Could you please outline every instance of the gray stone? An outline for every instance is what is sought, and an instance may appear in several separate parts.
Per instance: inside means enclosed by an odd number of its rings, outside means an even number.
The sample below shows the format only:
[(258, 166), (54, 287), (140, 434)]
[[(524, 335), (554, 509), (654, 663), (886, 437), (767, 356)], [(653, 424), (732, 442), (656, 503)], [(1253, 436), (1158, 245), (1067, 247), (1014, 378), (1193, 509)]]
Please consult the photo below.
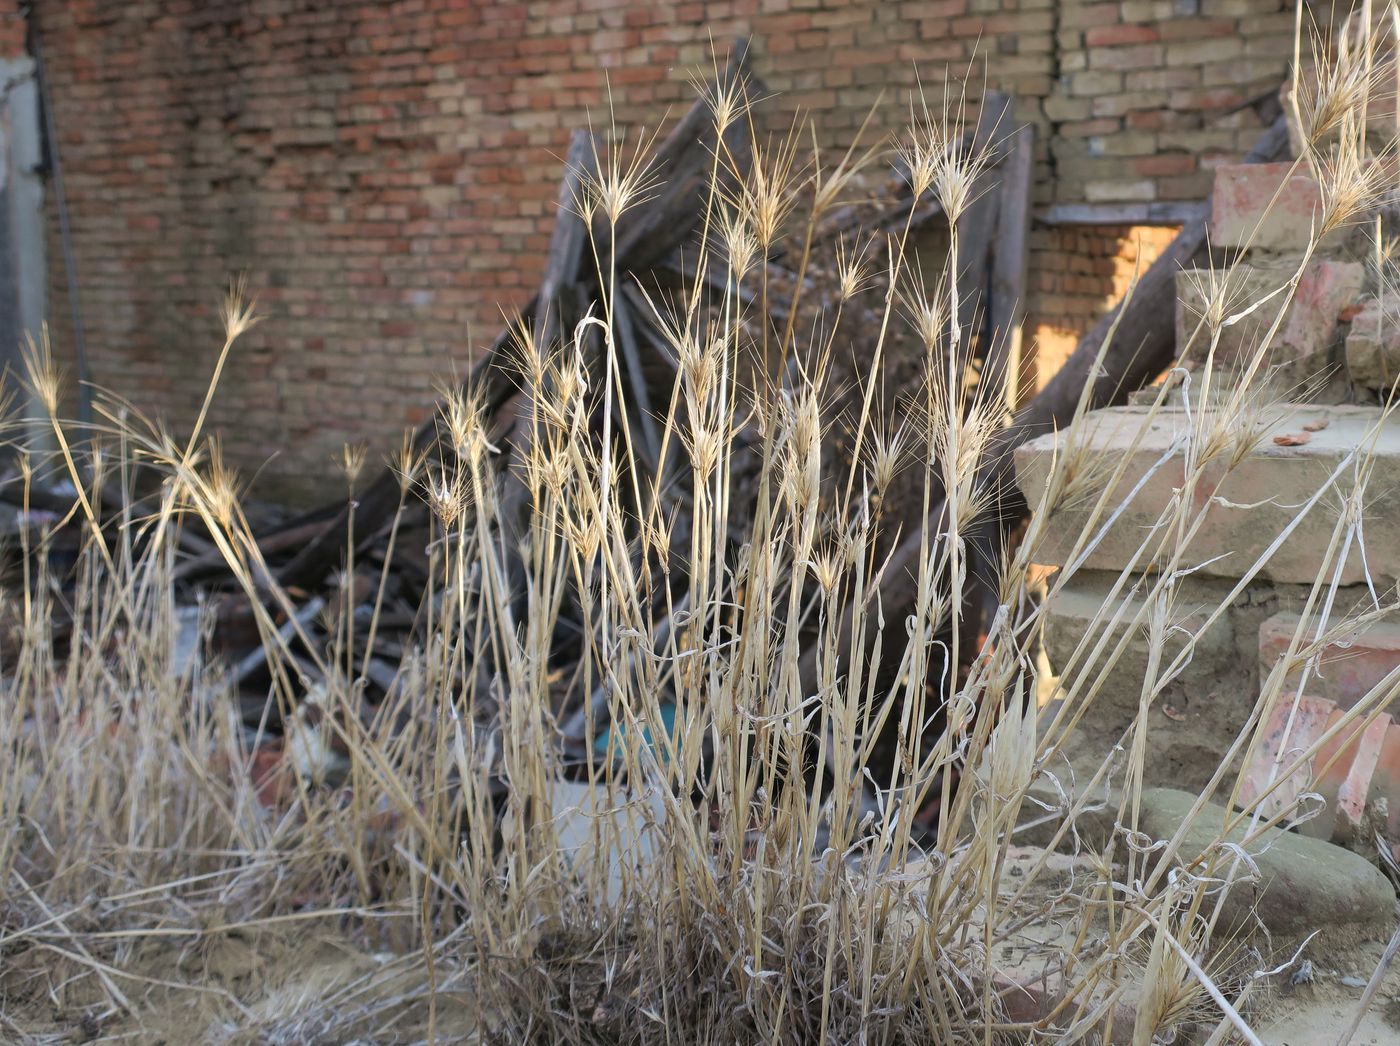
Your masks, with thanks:
[[(1018, 845), (1049, 847), (1053, 842), (1061, 852), (1102, 851), (1109, 846), (1115, 832), (1121, 793), (1113, 785), (1100, 782), (1093, 790), (1088, 788), (1093, 771), (1080, 772), (1065, 760), (1050, 760), (1041, 775), (1033, 781), (1020, 811), (1014, 838)], [(1074, 820), (1073, 830), (1066, 830), (1057, 842), (1055, 838), (1063, 825), (1065, 818), (1081, 800), (1083, 804)], [(1058, 706), (1053, 704), (1042, 710), (1041, 723), (1048, 723)]]
[(656, 860), (661, 841), (660, 830), (666, 819), (665, 797), (653, 786), (640, 796), (631, 790), (621, 788), (611, 794), (602, 786), (595, 788), (576, 782), (558, 780), (550, 783), (550, 802), (559, 851), (584, 883), (602, 887), (607, 903), (616, 904), (624, 894), (624, 879), (639, 877)]
[[(1236, 882), (1222, 906), (1222, 919), (1227, 926), (1248, 929), (1256, 917), (1272, 933), (1291, 937), (1344, 926), (1367, 928), (1388, 935), (1395, 918), (1395, 894), (1388, 879), (1364, 858), (1324, 841), (1271, 827), (1247, 847), (1261, 875), (1258, 882)], [(1151, 789), (1142, 794), (1139, 830), (1155, 839), (1168, 840), (1177, 832), (1197, 797), (1176, 789)], [(1176, 856), (1182, 862), (1190, 862), (1214, 843), (1226, 812), (1222, 806), (1207, 804), (1185, 832)], [(1226, 852), (1215, 865), (1218, 875), (1228, 870), (1231, 859)], [(1229, 839), (1238, 844), (1248, 827), (1247, 817)]]

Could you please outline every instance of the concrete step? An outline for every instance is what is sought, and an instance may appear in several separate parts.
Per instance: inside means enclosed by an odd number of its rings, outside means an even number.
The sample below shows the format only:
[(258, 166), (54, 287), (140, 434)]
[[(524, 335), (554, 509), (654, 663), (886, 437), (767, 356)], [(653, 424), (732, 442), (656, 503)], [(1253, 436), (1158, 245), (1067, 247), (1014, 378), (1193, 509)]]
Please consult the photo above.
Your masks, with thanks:
[[(1073, 496), (1054, 506), (1045, 518), (1046, 538), (1033, 553), (1038, 563), (1065, 566), (1077, 539), (1088, 528), (1088, 512), (1121, 460), (1126, 457), (1124, 474), (1111, 493), (1111, 504), (1129, 502), (1081, 565), (1085, 569), (1119, 572), (1132, 562), (1142, 542), (1158, 543), (1164, 535), (1153, 531), (1169, 505), (1175, 504), (1184, 481), (1183, 439), (1190, 433), (1190, 416), (1182, 409), (1168, 408), (1151, 417), (1147, 407), (1122, 407), (1093, 412), (1072, 429), (1042, 437), (1019, 447), (1015, 455), (1017, 480), (1033, 509), (1038, 506), (1050, 480), (1052, 463), (1057, 456), (1074, 470)], [(1368, 433), (1381, 417), (1379, 408), (1286, 404), (1266, 410), (1256, 443), (1240, 447), (1243, 457), (1231, 468), (1232, 453), (1220, 453), (1208, 464), (1191, 497), (1207, 515), (1181, 560), (1204, 577), (1239, 578), (1270, 546), (1344, 458), (1367, 443)], [(1365, 496), (1365, 562), (1355, 542), (1342, 572), (1341, 584), (1355, 584), (1370, 576), (1381, 591), (1400, 579), (1400, 419), (1385, 421), (1376, 437)], [(1357, 480), (1348, 468), (1333, 491), (1322, 498), (1267, 560), (1258, 576), (1262, 580), (1310, 585), (1318, 576), (1345, 493)], [(1159, 565), (1150, 556), (1137, 560), (1138, 571)], [(1165, 455), (1166, 463), (1151, 471)]]
[[(1252, 692), (1250, 666), (1239, 658), (1232, 615), (1223, 613), (1207, 628), (1208, 613), (1224, 599), (1226, 585), (1208, 582), (1190, 585), (1170, 612), (1159, 674), (1184, 647), (1189, 636), (1196, 636), (1194, 652), (1185, 668), (1150, 705), (1146, 719), (1149, 740), (1145, 766), (1148, 781), (1172, 781), (1186, 787), (1203, 785), (1214, 771), (1223, 751), (1218, 739), (1235, 735), (1247, 718), (1252, 701), (1241, 697)], [(1144, 605), (1141, 597), (1110, 596), (1114, 575), (1083, 571), (1052, 595), (1045, 609), (1044, 649), (1063, 699), (1082, 703), (1121, 637), (1129, 635), (1122, 655), (1113, 665), (1064, 751), (1079, 777), (1086, 776), (1108, 756), (1138, 715), (1143, 684), (1150, 671), (1150, 642), (1146, 627), (1127, 624)], [(1091, 664), (1085, 657), (1103, 636), (1109, 637), (1101, 656)], [(1124, 614), (1117, 625), (1109, 623), (1120, 607)]]

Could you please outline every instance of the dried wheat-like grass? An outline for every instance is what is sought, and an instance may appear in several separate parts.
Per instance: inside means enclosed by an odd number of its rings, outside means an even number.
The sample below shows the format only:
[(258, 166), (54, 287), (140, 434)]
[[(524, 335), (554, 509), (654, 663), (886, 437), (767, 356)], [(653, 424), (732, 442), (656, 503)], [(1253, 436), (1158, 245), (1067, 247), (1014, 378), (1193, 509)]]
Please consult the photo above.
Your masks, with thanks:
[[(649, 476), (610, 398), (625, 395), (612, 338), (618, 275), (607, 271), (594, 314), (550, 346), (518, 341), (514, 359), (529, 397), (529, 440), (504, 478), (474, 391), (443, 390), (441, 460), (404, 446), (394, 460), (402, 500), (425, 496), (435, 525), (421, 627), (381, 707), (361, 716), (353, 605), (329, 622), (330, 649), (312, 642), (290, 596), (273, 581), (240, 507), (241, 485), (203, 431), (218, 379), (256, 316), (242, 288), (225, 307), (225, 340), (192, 437), (182, 443), (116, 400), (104, 402), (101, 438), (80, 453), (57, 415), (61, 388), (46, 342), (32, 351), (31, 382), (45, 407), (87, 536), (67, 589), (52, 572), (48, 534), (27, 529), (13, 592), (0, 773), (0, 947), (58, 955), (63, 976), (93, 985), (112, 1012), (142, 1008), (124, 965), (136, 944), (179, 929), (196, 948), (291, 919), (334, 920), (395, 948), (395, 960), (322, 996), (301, 985), (271, 986), (256, 1004), (220, 997), (213, 1042), (432, 1037), (457, 1019), (473, 1041), (988, 1042), (1131, 1030), (1141, 1043), (1204, 1019), (1250, 1037), (1215, 931), (1218, 882), (1249, 871), (1240, 850), (1145, 846), (1135, 833), (1148, 737), (1145, 715), (1049, 816), (1057, 841), (1072, 847), (1079, 817), (1114, 778), (1118, 833), (1066, 887), (1043, 852), (1016, 882), (1004, 878), (1017, 823), (1047, 795), (1069, 730), (1090, 714), (1133, 634), (1146, 635), (1153, 668), (1140, 686), (1144, 713), (1189, 660), (1198, 637), (1173, 628), (1209, 500), (1193, 496), (1208, 469), (1237, 469), (1257, 439), (1269, 399), (1260, 376), (1298, 277), (1264, 302), (1239, 301), (1233, 276), (1210, 277), (1200, 331), (1209, 339), (1255, 311), (1273, 318), (1241, 374), (1205, 369), (1184, 385), (1192, 419), (1174, 452), (1182, 493), (1144, 537), (1134, 567), (1121, 574), (1100, 620), (1062, 671), (1060, 711), (1039, 715), (1037, 637), (1045, 613), (1030, 571), (1048, 516), (1072, 504), (1089, 518), (1067, 567), (1047, 582), (1052, 599), (1124, 510), (1123, 464), (1096, 471), (1071, 433), (1021, 544), (1007, 556), (985, 644), (969, 651), (970, 539), (990, 497), (976, 470), (996, 441), (1001, 416), (967, 381), (955, 265), (924, 272), (902, 237), (838, 249), (839, 310), (871, 309), (879, 326), (849, 398), (833, 391), (839, 315), (801, 335), (802, 278), (792, 291), (786, 331), (751, 330), (743, 290), (769, 295), (763, 255), (789, 237), (804, 275), (817, 226), (879, 152), (854, 146), (831, 168), (800, 130), (754, 150), (754, 171), (736, 181), (720, 148), (694, 286), (671, 302), (647, 299), (677, 365), (676, 394), (658, 418), (662, 465)], [(304, 714), (280, 809), (258, 802), (248, 733), (229, 715), (224, 665), (176, 659), (175, 534), (185, 517), (198, 516), (252, 604), (271, 668), (270, 696), (287, 714), (314, 697), (319, 725)], [(1372, 206), (1380, 190), (1358, 136), (1330, 161), (1320, 150), (1358, 102), (1364, 63), (1347, 51), (1310, 96), (1295, 92), (1330, 202), (1319, 236)], [(958, 229), (986, 160), (961, 150), (962, 90), (945, 83), (943, 109), (921, 94), (901, 150), (915, 189), (935, 193)], [(1036, 1021), (1011, 1020), (1000, 955), (1027, 925), (1054, 921), (1067, 933), (1052, 997)], [(601, 236), (653, 189), (642, 149), (612, 147), (575, 203)], [(165, 480), (154, 514), (108, 525), (87, 492), (137, 459)], [(1363, 447), (1307, 503), (1346, 498), (1326, 561), (1335, 566), (1362, 540), (1369, 448)], [(894, 327), (907, 325), (924, 360), (923, 385), (900, 396), (896, 421), (880, 378)], [(1287, 665), (1304, 664), (1350, 623), (1324, 570), (1303, 619), (1326, 635), (1290, 644)], [(1229, 793), (1228, 771), (1283, 695), (1280, 668), (1201, 799)], [(568, 600), (586, 625), (578, 664), (555, 665), (554, 636)], [(565, 777), (560, 690), (583, 711), (584, 755)], [(719, 135), (748, 118), (749, 96), (735, 83), (710, 99)], [(897, 580), (915, 592), (902, 618), (885, 618), (896, 542), (918, 548)], [(1348, 712), (1347, 727), (1379, 713), (1392, 686)], [(600, 437), (588, 425), (592, 382), (608, 402)], [(350, 448), (341, 463), (352, 493), (366, 458)], [(1257, 837), (1267, 793), (1238, 815)], [(1216, 619), (1265, 563), (1261, 559), (1205, 620)], [(326, 782), (331, 747), (344, 753), (340, 788)], [(381, 573), (367, 628), (375, 635), (386, 587)], [(914, 493), (904, 518), (885, 503), (895, 490)], [(586, 365), (595, 331), (602, 340), (602, 374)], [(1281, 782), (1327, 742), (1276, 768)], [(53, 642), (59, 614), (73, 625), (66, 650)], [(937, 829), (924, 832), (916, 817), (936, 801)]]

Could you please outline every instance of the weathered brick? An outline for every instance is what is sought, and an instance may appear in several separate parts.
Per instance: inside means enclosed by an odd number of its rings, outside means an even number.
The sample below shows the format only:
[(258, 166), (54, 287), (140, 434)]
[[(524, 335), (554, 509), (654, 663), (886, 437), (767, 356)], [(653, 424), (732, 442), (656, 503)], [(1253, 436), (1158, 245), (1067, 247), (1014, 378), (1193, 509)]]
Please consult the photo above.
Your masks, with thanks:
[(1112, 71), (1092, 70), (1073, 74), (1069, 77), (1069, 88), (1071, 95), (1078, 97), (1087, 97), (1111, 94), (1121, 90), (1123, 81), (1122, 73)]
[(1095, 155), (1118, 156), (1141, 156), (1154, 151), (1156, 146), (1156, 136), (1150, 133), (1125, 131), (1090, 140), (1090, 152)]
[(1145, 25), (1120, 25), (1102, 26), (1089, 28), (1084, 35), (1085, 42), (1091, 47), (1126, 45), (1156, 42), (1159, 38), (1156, 27)]
[[(1268, 351), (1277, 383), (1283, 388), (1295, 390), (1323, 379), (1334, 369), (1331, 347), (1341, 314), (1359, 300), (1363, 277), (1361, 266), (1353, 262), (1313, 261), (1299, 278), (1293, 302)], [(1273, 299), (1278, 305), (1260, 308), (1221, 330), (1215, 353), (1216, 365), (1227, 372), (1243, 369), (1261, 347), (1269, 329), (1286, 299), (1281, 295)], [(1258, 302), (1279, 289), (1291, 276), (1291, 270), (1240, 266), (1232, 276), (1228, 295), (1229, 313), (1243, 313), (1244, 303)], [(1193, 269), (1178, 273), (1177, 343), (1184, 347), (1208, 306), (1202, 294), (1207, 282)], [(1187, 349), (1182, 350), (1184, 358), (1195, 361), (1202, 357), (1209, 337), (1206, 331)]]
[(1167, 91), (1140, 91), (1120, 92), (1093, 99), (1091, 109), (1094, 116), (1112, 116), (1125, 114), (1136, 110), (1160, 108), (1167, 103)]
[(1161, 24), (1158, 30), (1160, 40), (1167, 41), (1194, 40), (1235, 35), (1239, 30), (1239, 23), (1233, 19), (1211, 19), (1193, 18), (1167, 21)]
[(1155, 177), (1167, 175), (1179, 175), (1189, 173), (1196, 169), (1197, 157), (1183, 152), (1164, 152), (1151, 156), (1142, 156), (1133, 160), (1132, 168), (1135, 173), (1148, 177)]
[(1173, 18), (1176, 13), (1174, 0), (1124, 0), (1120, 6), (1123, 20), (1127, 22), (1155, 22)]
[(1090, 202), (1130, 202), (1155, 200), (1156, 196), (1156, 184), (1151, 180), (1144, 179), (1133, 181), (1094, 181), (1085, 185), (1085, 197)]
[(1128, 72), (1125, 78), (1125, 86), (1128, 91), (1165, 90), (1192, 87), (1201, 82), (1201, 74), (1199, 69), (1192, 67), (1183, 68), (1151, 69)]
[[(1370, 693), (1400, 665), (1400, 620), (1387, 618), (1371, 622), (1324, 648), (1316, 665), (1304, 678), (1303, 667), (1296, 667), (1285, 676), (1284, 689), (1295, 690), (1304, 684), (1307, 693), (1330, 700), (1343, 710), (1351, 708)], [(1259, 632), (1259, 668), (1261, 680), (1267, 676), (1285, 654), (1300, 624), (1299, 615), (1282, 613), (1271, 616), (1261, 624)], [(1303, 630), (1303, 643), (1316, 641), (1316, 627)]]
[(1164, 50), (1160, 44), (1146, 44), (1137, 46), (1109, 47), (1090, 50), (1090, 70), (1133, 70), (1153, 68), (1163, 64)]
[(1060, 136), (1064, 138), (1087, 138), (1098, 135), (1109, 135), (1121, 128), (1121, 121), (1115, 118), (1102, 118), (1088, 120), (1068, 122), (1060, 124), (1057, 130)]
[(1348, 374), (1354, 385), (1388, 394), (1400, 377), (1400, 305), (1393, 300), (1383, 301), (1372, 297), (1353, 320), (1346, 341), (1345, 354)]
[(1268, 164), (1223, 166), (1217, 169), (1212, 197), (1211, 233), (1214, 244), (1225, 247), (1251, 246), (1279, 250), (1303, 250), (1323, 212), (1320, 186), (1306, 169), (1289, 162)]
[(1071, 98), (1063, 95), (1055, 94), (1047, 98), (1044, 104), (1044, 113), (1047, 118), (1055, 122), (1084, 120), (1089, 117), (1091, 105), (1089, 100), (1084, 98)]
[(1242, 56), (1244, 52), (1244, 40), (1238, 36), (1226, 36), (1209, 39), (1183, 42), (1171, 44), (1166, 47), (1166, 65), (1173, 66), (1223, 61)]
[(1061, 10), (1060, 23), (1064, 29), (1080, 29), (1098, 26), (1109, 26), (1118, 24), (1120, 19), (1118, 2), (1068, 5)]
[(1212, 89), (1174, 91), (1171, 95), (1169, 104), (1173, 109), (1192, 110), (1206, 110), (1226, 108), (1236, 108), (1246, 103), (1247, 99), (1242, 91), (1232, 88), (1217, 87)]

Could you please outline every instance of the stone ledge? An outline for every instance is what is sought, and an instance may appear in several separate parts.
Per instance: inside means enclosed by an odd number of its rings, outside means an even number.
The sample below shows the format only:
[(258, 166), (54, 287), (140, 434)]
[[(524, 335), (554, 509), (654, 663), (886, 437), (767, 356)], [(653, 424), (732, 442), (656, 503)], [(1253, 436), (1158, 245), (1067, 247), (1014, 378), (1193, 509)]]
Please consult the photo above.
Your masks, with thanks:
[[(1181, 563), (1208, 577), (1240, 577), (1292, 520), (1297, 506), (1309, 499), (1337, 465), (1362, 443), (1381, 415), (1380, 408), (1286, 404), (1267, 410), (1258, 444), (1227, 474), (1227, 454), (1209, 464), (1192, 497), (1208, 513)], [(1093, 412), (1074, 429), (1041, 437), (1016, 449), (1016, 478), (1034, 511), (1046, 491), (1053, 457), (1066, 455), (1073, 439), (1087, 474), (1073, 503), (1054, 507), (1035, 559), (1045, 565), (1064, 566), (1077, 538), (1087, 525), (1087, 514), (1123, 454), (1129, 455), (1124, 474), (1113, 494), (1125, 499), (1153, 465), (1187, 431), (1188, 417), (1182, 409), (1166, 408), (1152, 418), (1147, 407), (1122, 407)], [(1341, 574), (1341, 584), (1364, 582), (1367, 570), (1380, 588), (1400, 577), (1400, 420), (1389, 420), (1378, 432), (1365, 504), (1365, 567), (1355, 544)], [(1118, 572), (1128, 565), (1183, 483), (1184, 465), (1180, 449), (1143, 484), (1081, 568)], [(1351, 474), (1345, 472), (1335, 490), (1316, 505), (1262, 567), (1259, 579), (1307, 585), (1316, 580)], [(1272, 437), (1289, 435), (1307, 440), (1302, 446), (1277, 446)], [(1318, 432), (1304, 432), (1304, 425), (1324, 425)], [(1137, 570), (1156, 565), (1144, 558)]]

